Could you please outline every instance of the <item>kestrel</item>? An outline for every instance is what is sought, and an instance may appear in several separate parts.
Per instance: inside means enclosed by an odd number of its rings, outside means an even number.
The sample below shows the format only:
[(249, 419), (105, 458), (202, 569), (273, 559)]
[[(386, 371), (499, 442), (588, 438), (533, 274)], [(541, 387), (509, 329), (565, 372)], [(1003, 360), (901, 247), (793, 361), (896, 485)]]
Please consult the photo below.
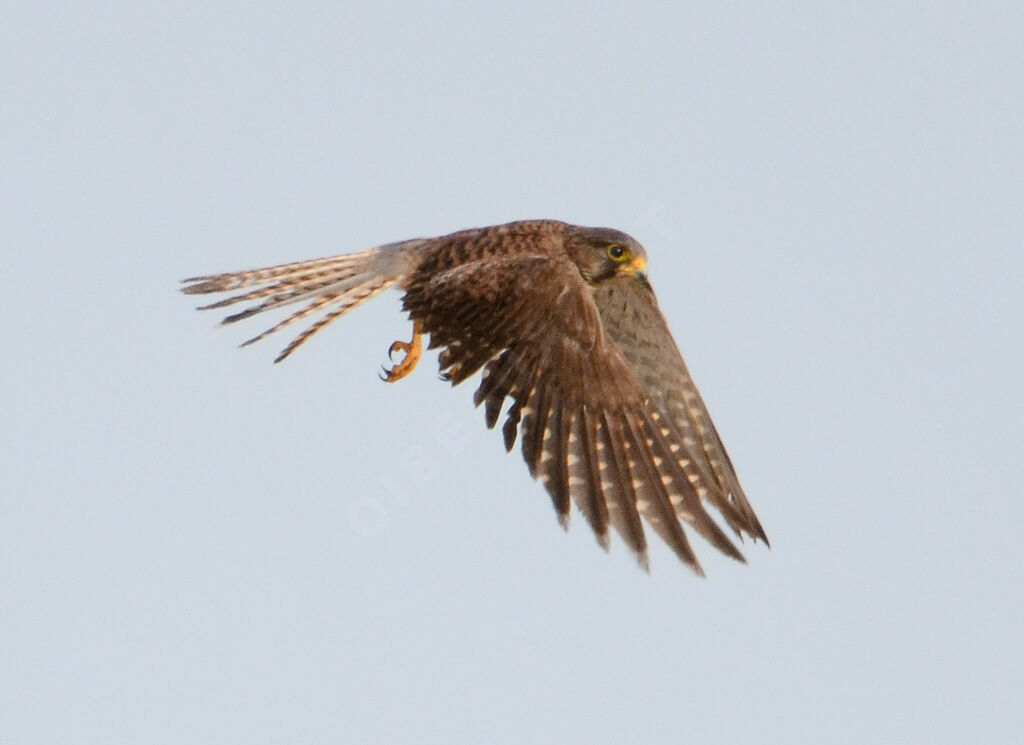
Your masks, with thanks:
[(306, 304), (242, 346), (248, 345), (301, 319), (324, 313), (286, 346), (275, 361), (280, 362), (314, 334), (355, 307), (393, 285), (404, 291), (403, 306), (414, 325), (411, 342), (394, 341), (388, 353), (404, 352), (402, 360), (381, 377), (393, 383), (411, 372), (421, 355), (421, 335), (429, 335), (429, 348), (440, 347), (439, 364), (442, 378), (456, 385), (482, 369), (474, 403), (484, 404), (487, 427), (494, 428), (509, 398), (502, 429), (506, 449), (511, 451), (518, 436), (531, 475), (543, 483), (565, 528), (574, 501), (607, 551), (612, 527), (648, 569), (644, 520), (697, 574), (704, 574), (682, 527), (685, 523), (728, 556), (745, 560), (705, 507), (713, 506), (740, 540), (746, 534), (767, 544), (767, 537), (741, 487), (730, 460), (666, 324), (646, 275), (646, 251), (636, 240), (619, 230), (576, 226), (553, 220), (532, 220), (463, 231), (436, 238), (405, 240), (350, 254), (185, 280), (184, 293), (199, 294), (245, 290), (200, 309), (217, 309), (243, 302), (250, 306), (222, 320), (227, 324), (294, 303)]

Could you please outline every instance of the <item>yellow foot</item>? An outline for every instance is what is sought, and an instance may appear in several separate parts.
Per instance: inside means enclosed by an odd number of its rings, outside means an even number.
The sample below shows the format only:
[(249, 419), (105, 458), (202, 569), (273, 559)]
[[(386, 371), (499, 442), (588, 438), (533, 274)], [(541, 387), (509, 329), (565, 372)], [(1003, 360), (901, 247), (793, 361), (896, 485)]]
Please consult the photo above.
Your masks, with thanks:
[(415, 368), (421, 356), (422, 351), (421, 336), (421, 328), (419, 323), (415, 322), (411, 342), (396, 341), (388, 348), (389, 359), (393, 360), (393, 356), (396, 351), (402, 351), (405, 355), (401, 362), (390, 369), (384, 368), (381, 379), (390, 382), (395, 382), (405, 377)]

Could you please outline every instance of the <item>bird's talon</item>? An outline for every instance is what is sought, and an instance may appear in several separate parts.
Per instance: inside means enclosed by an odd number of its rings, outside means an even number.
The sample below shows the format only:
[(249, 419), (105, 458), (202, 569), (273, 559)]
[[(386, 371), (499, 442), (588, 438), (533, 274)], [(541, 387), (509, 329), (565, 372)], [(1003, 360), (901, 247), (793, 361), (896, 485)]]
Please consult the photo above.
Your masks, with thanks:
[(400, 350), (408, 354), (412, 347), (412, 344), (400, 341), (395, 341), (389, 346), (388, 352), (389, 360), (394, 361), (393, 356), (395, 352)]
[(413, 336), (411, 342), (396, 341), (392, 343), (388, 350), (389, 360), (393, 361), (393, 354), (398, 350), (405, 352), (402, 360), (391, 368), (384, 368), (385, 375), (381, 378), (387, 382), (396, 382), (410, 373), (415, 367), (421, 355), (422, 346), (420, 339), (421, 333), (418, 321), (414, 326)]

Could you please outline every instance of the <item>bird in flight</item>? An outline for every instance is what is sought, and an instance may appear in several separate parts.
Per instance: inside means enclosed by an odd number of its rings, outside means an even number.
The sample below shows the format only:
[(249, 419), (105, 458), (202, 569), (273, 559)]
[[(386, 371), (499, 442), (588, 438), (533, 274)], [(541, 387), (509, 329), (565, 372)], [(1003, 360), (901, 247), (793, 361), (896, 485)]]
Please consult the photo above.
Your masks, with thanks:
[(736, 536), (769, 541), (739, 483), (732, 464), (659, 309), (646, 272), (646, 251), (636, 240), (619, 230), (578, 226), (552, 220), (531, 220), (462, 231), (440, 237), (401, 241), (350, 254), (183, 280), (186, 294), (236, 293), (199, 309), (219, 309), (245, 302), (248, 306), (222, 320), (230, 324), (265, 311), (301, 303), (300, 308), (242, 345), (250, 344), (305, 318), (321, 315), (287, 345), (274, 361), (281, 361), (328, 324), (389, 287), (403, 290), (403, 307), (414, 325), (411, 340), (393, 342), (388, 354), (402, 353), (401, 361), (381, 376), (392, 383), (411, 373), (421, 355), (423, 335), (429, 336), (428, 348), (438, 348), (441, 377), (455, 385), (482, 370), (474, 401), (484, 405), (487, 427), (494, 428), (504, 412), (503, 443), (510, 452), (518, 436), (530, 474), (541, 481), (552, 498), (560, 523), (567, 528), (572, 503), (576, 504), (607, 551), (613, 529), (648, 569), (645, 523), (666, 542), (686, 565), (704, 574), (682, 526), (689, 526), (724, 554), (745, 561), (730, 538), (707, 511), (712, 506)]

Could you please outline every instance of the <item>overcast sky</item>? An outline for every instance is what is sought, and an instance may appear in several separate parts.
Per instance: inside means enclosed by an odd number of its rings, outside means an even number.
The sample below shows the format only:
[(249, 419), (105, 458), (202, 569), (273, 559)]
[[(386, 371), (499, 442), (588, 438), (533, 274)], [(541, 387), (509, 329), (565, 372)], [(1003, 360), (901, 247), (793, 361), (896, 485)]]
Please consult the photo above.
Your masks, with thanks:
[[(0, 6), (0, 240), (3, 262), (0, 447), (0, 740), (4, 743), (736, 743), (1011, 743), (1024, 728), (1024, 552), (1021, 548), (1024, 336), (1024, 70), (1017, 3), (622, 3), (508, 3), (34, 3)], [(334, 324), (281, 366), (271, 363), (288, 336), (237, 350), (263, 323), (221, 329), (176, 287), (187, 276), (341, 253), (401, 239), (536, 216), (624, 229), (647, 246), (651, 282), (773, 546), (746, 545), (746, 567), (694, 540), (709, 578), (698, 579), (658, 542), (646, 576), (618, 540), (606, 556), (577, 513), (568, 536), (559, 528), (548, 497), (471, 405), (472, 383), (453, 389), (437, 380), (434, 353), (398, 385), (377, 380), (389, 343), (410, 331), (392, 292)]]

